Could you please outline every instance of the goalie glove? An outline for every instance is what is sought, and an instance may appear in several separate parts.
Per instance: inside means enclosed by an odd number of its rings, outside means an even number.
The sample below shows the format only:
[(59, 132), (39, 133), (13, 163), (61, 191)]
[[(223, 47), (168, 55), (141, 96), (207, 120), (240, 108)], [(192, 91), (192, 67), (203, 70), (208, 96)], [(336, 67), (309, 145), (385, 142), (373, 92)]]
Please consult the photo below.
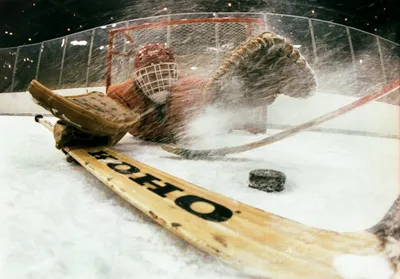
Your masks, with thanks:
[(207, 103), (216, 103), (231, 106), (237, 104), (251, 106), (263, 106), (272, 103), (279, 94), (287, 95), (292, 97), (301, 98), (310, 96), (316, 91), (317, 81), (315, 75), (306, 60), (300, 53), (287, 39), (271, 32), (265, 32), (257, 36), (252, 38), (227, 55), (204, 89), (203, 94)]

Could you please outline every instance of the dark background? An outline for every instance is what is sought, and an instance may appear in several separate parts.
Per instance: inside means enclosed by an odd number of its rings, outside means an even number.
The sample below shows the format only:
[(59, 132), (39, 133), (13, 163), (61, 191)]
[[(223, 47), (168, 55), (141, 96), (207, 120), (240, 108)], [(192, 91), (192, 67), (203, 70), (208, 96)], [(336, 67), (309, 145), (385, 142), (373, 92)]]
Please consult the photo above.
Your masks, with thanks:
[(400, 44), (400, 0), (297, 0), (293, 1), (283, 0), (203, 0), (194, 1), (182, 0), (175, 1), (145, 0), (141, 1), (129, 0), (18, 0), (0, 0), (0, 47), (8, 47), (39, 42), (106, 24), (124, 20), (171, 13), (192, 12), (268, 12), (290, 14), (316, 18), (335, 22), (350, 26), (376, 34)]

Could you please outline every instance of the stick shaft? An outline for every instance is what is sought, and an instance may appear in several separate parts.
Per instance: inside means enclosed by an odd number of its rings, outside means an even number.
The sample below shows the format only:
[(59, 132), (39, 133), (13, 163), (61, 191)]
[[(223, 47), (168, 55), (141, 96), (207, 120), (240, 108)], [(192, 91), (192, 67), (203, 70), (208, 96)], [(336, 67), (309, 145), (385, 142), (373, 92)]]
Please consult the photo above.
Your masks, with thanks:
[(300, 132), (323, 123), (340, 116), (370, 102), (378, 99), (391, 93), (400, 88), (400, 79), (399, 79), (392, 82), (381, 89), (340, 108), (323, 115), (311, 120), (276, 134), (254, 142), (237, 146), (213, 149), (196, 150), (167, 145), (162, 145), (163, 149), (174, 154), (189, 158), (193, 157), (210, 156), (222, 156), (224, 155), (238, 153), (250, 150), (270, 144), (277, 142), (294, 135)]
[[(383, 88), (379, 91), (366, 96), (359, 99), (349, 104), (338, 109), (321, 116), (292, 128), (284, 131), (271, 137), (276, 139), (275, 141), (284, 139), (301, 131), (305, 130), (323, 123), (353, 110), (372, 101), (380, 98), (391, 93), (396, 90), (400, 88), (400, 80), (396, 80)], [(265, 143), (271, 142), (271, 140), (262, 140), (251, 146), (257, 147), (261, 146)]]

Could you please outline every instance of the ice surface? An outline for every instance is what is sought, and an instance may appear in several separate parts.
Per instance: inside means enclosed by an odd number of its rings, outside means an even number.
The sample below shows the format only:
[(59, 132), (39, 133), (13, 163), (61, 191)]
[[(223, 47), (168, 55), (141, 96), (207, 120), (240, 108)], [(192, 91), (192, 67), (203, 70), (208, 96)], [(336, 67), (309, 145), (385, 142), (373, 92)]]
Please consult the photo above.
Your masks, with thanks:
[[(45, 129), (33, 121), (33, 117), (1, 116), (0, 121), (1, 174), (0, 179), (0, 278), (12, 279), (29, 278), (83, 278), (87, 279), (116, 278), (246, 278), (246, 274), (231, 267), (199, 251), (161, 227), (129, 205), (82, 168), (67, 163), (62, 153), (54, 148), (53, 136)], [(156, 145), (137, 141), (128, 135), (117, 145), (116, 149), (136, 159), (198, 185), (270, 212), (316, 227), (341, 231), (354, 231), (366, 229), (381, 219), (399, 193), (400, 183), (399, 140), (383, 138), (322, 133), (318, 132), (306, 132), (266, 147), (222, 159), (188, 161), (170, 155)], [(248, 187), (248, 172), (256, 168), (269, 168), (283, 171), (287, 176), (286, 189), (280, 193), (270, 193), (260, 192)], [(221, 137), (216, 136), (199, 142), (200, 146), (217, 146), (247, 142), (264, 136), (235, 132)]]
[(391, 267), (384, 257), (373, 255), (375, 256), (364, 256), (344, 255), (335, 259), (334, 265), (338, 271), (341, 276), (345, 279), (391, 279), (393, 275), (393, 272)]

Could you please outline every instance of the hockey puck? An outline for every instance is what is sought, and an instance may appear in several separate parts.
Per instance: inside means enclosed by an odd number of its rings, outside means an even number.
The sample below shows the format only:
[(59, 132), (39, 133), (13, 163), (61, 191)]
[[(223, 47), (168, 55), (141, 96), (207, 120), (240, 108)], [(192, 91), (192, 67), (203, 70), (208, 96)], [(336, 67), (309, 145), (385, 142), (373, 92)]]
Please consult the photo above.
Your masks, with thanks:
[(39, 122), (40, 121), (38, 120), (43, 118), (43, 115), (42, 115), (38, 114), (40, 115), (35, 115), (35, 116), (34, 120), (35, 118), (35, 122)]
[(267, 192), (280, 192), (284, 190), (284, 186), (286, 179), (285, 174), (279, 171), (268, 169), (257, 169), (249, 172), (249, 187), (252, 188)]

